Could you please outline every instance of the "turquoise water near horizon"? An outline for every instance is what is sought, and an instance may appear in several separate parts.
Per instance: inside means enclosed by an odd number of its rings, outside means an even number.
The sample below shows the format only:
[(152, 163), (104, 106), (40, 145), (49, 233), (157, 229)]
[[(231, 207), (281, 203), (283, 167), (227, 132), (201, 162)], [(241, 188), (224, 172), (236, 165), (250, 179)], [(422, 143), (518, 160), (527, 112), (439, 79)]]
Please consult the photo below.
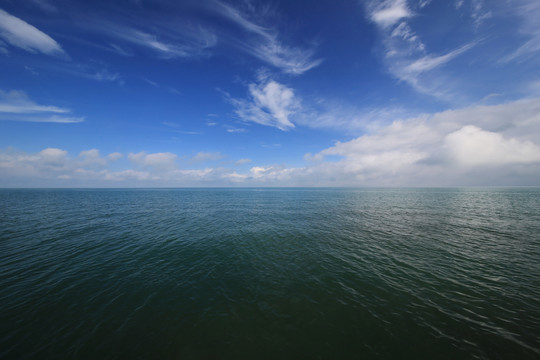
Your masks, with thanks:
[(0, 359), (150, 359), (298, 359), (539, 359), (540, 353), (540, 188), (343, 189), (270, 188), (230, 189), (0, 189)]

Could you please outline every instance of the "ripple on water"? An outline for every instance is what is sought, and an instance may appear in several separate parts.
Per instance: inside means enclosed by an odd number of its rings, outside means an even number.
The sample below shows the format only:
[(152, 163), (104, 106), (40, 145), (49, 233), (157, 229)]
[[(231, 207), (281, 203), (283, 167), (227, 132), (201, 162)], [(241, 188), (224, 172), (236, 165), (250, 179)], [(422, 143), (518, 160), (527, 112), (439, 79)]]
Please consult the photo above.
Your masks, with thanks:
[(540, 189), (176, 189), (166, 190), (0, 190), (0, 358), (262, 358), (491, 358), (540, 358)]

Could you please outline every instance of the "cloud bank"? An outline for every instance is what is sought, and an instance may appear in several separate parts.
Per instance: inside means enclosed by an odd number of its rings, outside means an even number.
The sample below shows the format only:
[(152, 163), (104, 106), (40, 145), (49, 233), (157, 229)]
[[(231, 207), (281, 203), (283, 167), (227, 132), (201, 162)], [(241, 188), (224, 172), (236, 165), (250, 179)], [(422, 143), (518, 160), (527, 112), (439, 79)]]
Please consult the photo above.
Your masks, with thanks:
[[(158, 186), (397, 186), (540, 185), (540, 98), (535, 98), (488, 106), (482, 105), (440, 112), (392, 122), (346, 142), (339, 142), (314, 154), (305, 154), (306, 166), (296, 167), (274, 164), (255, 164), (243, 172), (238, 172), (237, 166), (247, 164), (249, 159), (239, 159), (230, 167), (184, 168), (180, 162), (183, 154), (138, 152), (128, 154), (122, 165), (122, 153), (112, 153), (102, 157), (97, 149), (83, 151), (73, 158), (63, 149), (49, 148), (33, 154), (7, 149), (0, 152), (0, 186), (94, 186), (117, 187)], [(216, 159), (223, 154), (199, 152), (193, 159), (202, 161)]]

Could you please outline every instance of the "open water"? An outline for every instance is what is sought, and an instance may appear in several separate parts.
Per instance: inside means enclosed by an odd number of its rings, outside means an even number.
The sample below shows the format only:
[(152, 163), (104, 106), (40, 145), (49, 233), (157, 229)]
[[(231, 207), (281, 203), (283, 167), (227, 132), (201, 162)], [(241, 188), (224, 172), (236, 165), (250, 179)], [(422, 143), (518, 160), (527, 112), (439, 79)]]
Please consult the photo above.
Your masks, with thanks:
[(475, 189), (183, 189), (107, 190), (0, 190), (0, 359), (540, 359), (540, 188)]

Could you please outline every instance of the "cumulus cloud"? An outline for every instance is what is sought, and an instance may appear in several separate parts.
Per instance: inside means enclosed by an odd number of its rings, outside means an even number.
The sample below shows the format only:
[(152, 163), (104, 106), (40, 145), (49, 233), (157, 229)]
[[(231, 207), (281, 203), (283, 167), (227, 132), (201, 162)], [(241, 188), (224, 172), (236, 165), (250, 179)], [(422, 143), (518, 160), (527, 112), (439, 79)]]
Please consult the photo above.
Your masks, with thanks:
[[(347, 142), (338, 142), (333, 146), (315, 154), (307, 154), (306, 159), (318, 162), (310, 167), (312, 171), (319, 173), (319, 178), (337, 177), (343, 184), (354, 185), (461, 185), (468, 184), (468, 179), (473, 175), (478, 184), (492, 184), (497, 181), (491, 173), (482, 176), (483, 171), (497, 169), (495, 173), (509, 181), (527, 181), (534, 184), (540, 173), (540, 117), (538, 112), (540, 105), (540, 99), (530, 99), (492, 106), (475, 106), (457, 110), (451, 110), (404, 120), (397, 121)], [(337, 161), (327, 160), (329, 156), (339, 156)], [(530, 165), (525, 174), (520, 165)]]
[[(263, 164), (255, 162), (247, 171), (239, 171), (238, 165), (249, 163), (249, 159), (242, 159), (227, 167), (207, 167), (203, 169), (180, 168), (176, 165), (177, 153), (131, 153), (127, 156), (132, 168), (118, 168), (114, 159), (121, 155), (104, 156), (96, 149), (84, 150), (72, 158), (64, 149), (50, 148), (31, 154), (9, 149), (0, 151), (0, 186), (21, 186), (28, 184), (35, 186), (223, 186), (447, 186), (474, 185), (539, 185), (540, 173), (540, 97), (495, 105), (480, 105), (413, 117), (382, 124), (351, 140), (338, 142), (313, 154), (306, 154), (307, 166), (293, 167), (282, 164)], [(217, 156), (211, 153), (200, 153), (198, 158), (205, 159)]]
[(56, 167), (60, 167), (64, 165), (67, 157), (67, 151), (56, 148), (47, 148), (38, 153), (38, 157), (42, 164), (48, 166)]
[[(40, 186), (41, 182), (46, 181), (42, 184), (55, 185), (55, 180), (81, 179), (94, 180), (104, 178), (106, 174), (111, 173), (106, 169), (112, 161), (111, 157), (102, 157), (98, 149), (83, 150), (76, 156), (70, 156), (66, 150), (51, 147), (32, 154), (27, 153), (10, 148), (0, 151), (0, 185), (2, 181), (18, 179), (23, 180), (35, 186)], [(13, 184), (17, 185), (17, 181)]]
[(242, 120), (268, 126), (272, 126), (284, 131), (295, 127), (290, 118), (300, 107), (300, 102), (295, 96), (293, 89), (272, 80), (256, 84), (253, 83), (249, 85), (249, 99), (245, 100), (235, 99), (230, 99), (231, 103), (236, 107), (236, 113)]
[(81, 151), (78, 157), (80, 161), (80, 166), (102, 166), (108, 163), (108, 159), (101, 156), (99, 150), (97, 149), (92, 149), (90, 150)]
[(36, 153), (27, 153), (11, 148), (0, 150), (0, 186), (30, 186), (35, 187), (50, 186), (54, 187), (61, 186), (125, 186), (147, 184), (163, 180), (174, 169), (161, 167), (171, 163), (177, 155), (166, 153), (148, 154), (143, 153), (129, 154), (138, 161), (137, 165), (147, 167), (142, 169), (114, 169), (112, 164), (123, 156), (119, 153), (114, 153), (102, 157), (98, 149), (83, 150), (76, 156), (70, 156), (66, 150), (55, 148), (47, 148)]
[(116, 161), (120, 159), (124, 156), (122, 153), (118, 152), (114, 152), (107, 155), (107, 158), (112, 161)]
[(235, 162), (236, 165), (241, 165), (249, 163), (253, 162), (251, 161), (253, 160), (246, 158), (242, 158), (244, 159), (240, 159)]
[(33, 53), (42, 53), (48, 55), (60, 55), (65, 54), (60, 45), (48, 35), (24, 21), (0, 9), (0, 38), (11, 45)]
[(213, 161), (221, 159), (225, 156), (224, 155), (218, 152), (198, 152), (191, 160), (191, 162), (198, 163), (200, 162)]
[(175, 168), (175, 160), (177, 159), (177, 155), (169, 152), (147, 154), (146, 152), (142, 151), (138, 153), (128, 153), (128, 159), (132, 162), (138, 165), (157, 168), (166, 169), (170, 169)]
[(524, 164), (540, 162), (540, 146), (537, 145), (530, 141), (523, 141), (513, 138), (506, 138), (498, 133), (483, 130), (473, 125), (467, 125), (456, 131), (449, 134), (445, 137), (445, 146), (453, 160), (460, 165), (469, 166), (494, 166), (510, 164)]
[(127, 181), (137, 181), (156, 180), (160, 178), (152, 176), (150, 172), (146, 171), (139, 171), (131, 169), (126, 170), (113, 172), (108, 172), (102, 173), (105, 180), (109, 180), (115, 182), (119, 182), (124, 183)]

